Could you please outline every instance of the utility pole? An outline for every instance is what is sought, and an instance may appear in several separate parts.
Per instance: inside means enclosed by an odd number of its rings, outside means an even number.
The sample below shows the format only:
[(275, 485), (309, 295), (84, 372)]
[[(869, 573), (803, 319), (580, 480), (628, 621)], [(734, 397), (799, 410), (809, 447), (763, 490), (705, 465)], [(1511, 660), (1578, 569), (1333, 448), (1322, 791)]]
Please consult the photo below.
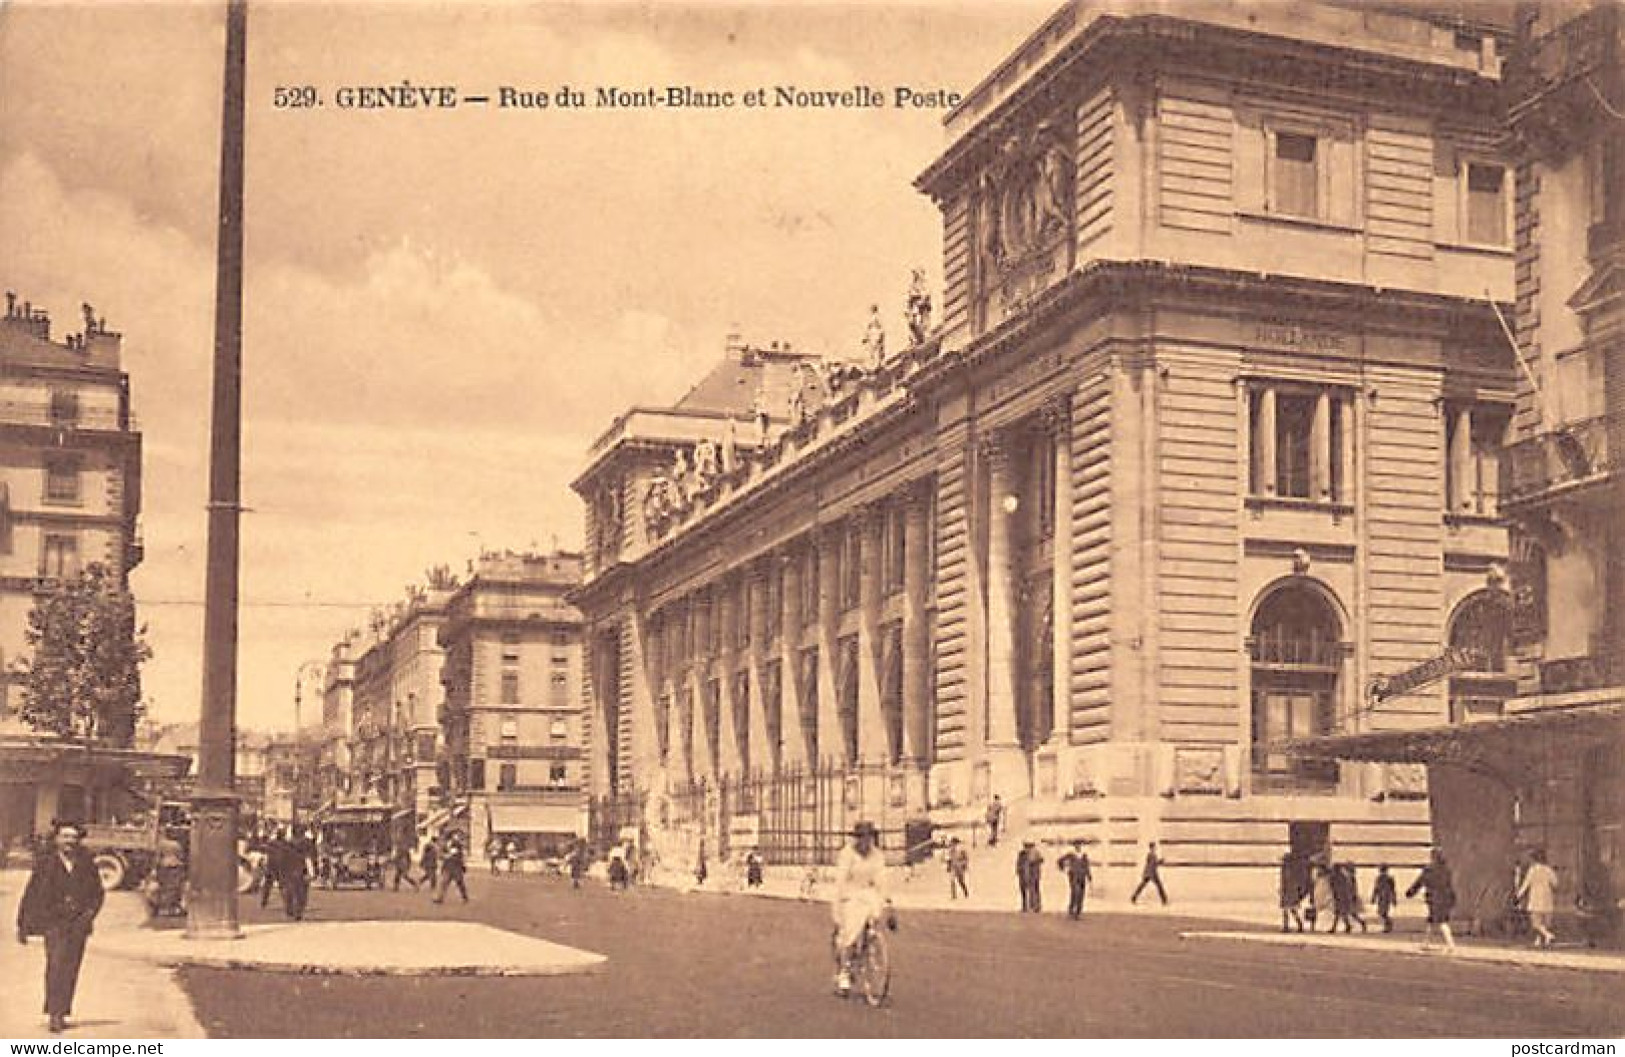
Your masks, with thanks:
[(239, 553), (244, 157), (246, 39), (246, 0), (227, 0), (223, 94), (207, 551), (199, 760), (189, 852), (188, 938), (233, 938), (240, 935), (237, 908), (237, 835), (239, 803), (234, 787), (234, 758), (239, 590)]

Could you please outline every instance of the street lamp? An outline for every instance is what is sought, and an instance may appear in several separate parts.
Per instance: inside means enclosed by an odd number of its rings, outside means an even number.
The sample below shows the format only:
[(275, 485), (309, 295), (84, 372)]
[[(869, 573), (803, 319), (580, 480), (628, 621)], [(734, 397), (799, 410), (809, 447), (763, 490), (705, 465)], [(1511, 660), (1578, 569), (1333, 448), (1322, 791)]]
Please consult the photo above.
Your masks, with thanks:
[(302, 690), (307, 674), (316, 673), (325, 679), (326, 666), (321, 662), (313, 660), (307, 660), (298, 667), (296, 674), (294, 700), (294, 728), (293, 745), (294, 749), (293, 772), (293, 786), (290, 799), (290, 827), (297, 824), (298, 801), (301, 785), (301, 759), (303, 750), (302, 699)]

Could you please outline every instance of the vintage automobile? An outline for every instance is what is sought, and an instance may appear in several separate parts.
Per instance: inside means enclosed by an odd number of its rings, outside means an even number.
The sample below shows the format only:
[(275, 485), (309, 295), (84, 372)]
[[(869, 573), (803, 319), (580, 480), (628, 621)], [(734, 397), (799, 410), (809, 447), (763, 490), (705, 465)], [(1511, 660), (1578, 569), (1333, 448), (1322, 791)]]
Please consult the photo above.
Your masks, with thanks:
[(367, 888), (383, 888), (384, 868), (391, 854), (390, 809), (366, 807), (337, 807), (325, 813), (318, 822), (319, 877), (326, 887), (335, 889), (349, 885)]

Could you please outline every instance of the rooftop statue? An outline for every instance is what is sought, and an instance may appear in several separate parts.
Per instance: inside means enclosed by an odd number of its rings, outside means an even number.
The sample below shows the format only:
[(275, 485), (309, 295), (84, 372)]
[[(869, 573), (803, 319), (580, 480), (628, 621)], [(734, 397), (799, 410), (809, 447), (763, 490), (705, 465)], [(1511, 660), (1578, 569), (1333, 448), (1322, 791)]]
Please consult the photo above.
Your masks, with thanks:
[(906, 316), (911, 345), (917, 345), (924, 342), (929, 331), (932, 308), (932, 299), (927, 289), (924, 270), (916, 267), (912, 272), (911, 282), (906, 301)]

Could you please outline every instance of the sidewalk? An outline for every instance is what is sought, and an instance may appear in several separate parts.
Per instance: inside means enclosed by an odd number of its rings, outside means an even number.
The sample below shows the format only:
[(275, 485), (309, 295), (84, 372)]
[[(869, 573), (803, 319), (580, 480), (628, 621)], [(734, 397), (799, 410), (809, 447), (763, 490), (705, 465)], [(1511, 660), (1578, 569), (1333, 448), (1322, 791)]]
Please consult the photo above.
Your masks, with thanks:
[[(146, 909), (139, 896), (130, 892), (111, 892), (87, 948), (70, 1025), (64, 1039), (205, 1038), (187, 998), (172, 973), (109, 956), (106, 946), (141, 931)], [(0, 1038), (39, 1038), (47, 1035), (41, 1009), (44, 974), (44, 942), (33, 936), (26, 947), (15, 943), (14, 913), (28, 874), (23, 870), (0, 870), (0, 907), (5, 915), (5, 934), (0, 945), (0, 980), (6, 981), (0, 1004)]]
[(1415, 934), (1366, 935), (1228, 931), (1190, 931), (1181, 933), (1181, 938), (1188, 940), (1226, 940), (1296, 947), (1335, 948), (1392, 953), (1445, 959), (1625, 974), (1625, 954), (1575, 948), (1538, 949), (1527, 945), (1515, 946), (1472, 939), (1459, 940), (1454, 951), (1447, 952), (1442, 947), (1424, 946)]
[[(1125, 891), (1114, 888), (1104, 895), (1092, 891), (1086, 900), (1085, 914), (1114, 914), (1198, 919), (1272, 927), (1279, 924), (1279, 911), (1268, 901), (1184, 900), (1163, 907), (1153, 895), (1131, 905)], [(995, 891), (983, 886), (973, 887), (970, 898), (950, 898), (947, 877), (939, 865), (927, 863), (909, 881), (893, 870), (892, 901), (901, 910), (959, 911), (1019, 914), (1019, 902), (1014, 880)], [(695, 886), (690, 877), (660, 878), (655, 881), (658, 886), (717, 894), (741, 894), (760, 898), (801, 899), (803, 872), (798, 868), (768, 867), (761, 888), (747, 889), (722, 870), (715, 873), (704, 886)], [(1063, 914), (1066, 906), (1066, 890), (1063, 882), (1046, 877), (1045, 913)], [(833, 889), (826, 871), (812, 892), (811, 901), (826, 902)]]

